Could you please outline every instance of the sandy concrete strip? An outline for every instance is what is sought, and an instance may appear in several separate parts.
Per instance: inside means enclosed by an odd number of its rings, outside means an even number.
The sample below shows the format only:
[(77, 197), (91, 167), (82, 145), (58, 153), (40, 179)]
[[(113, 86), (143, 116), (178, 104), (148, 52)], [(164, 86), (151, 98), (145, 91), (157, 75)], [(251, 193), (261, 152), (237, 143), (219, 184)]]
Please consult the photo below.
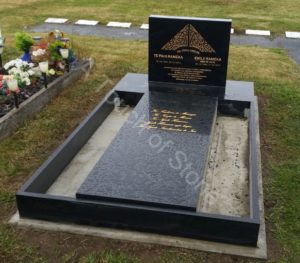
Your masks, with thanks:
[(62, 24), (68, 21), (68, 19), (62, 18), (47, 18), (45, 21), (45, 23), (55, 23)]
[(235, 216), (249, 216), (249, 194), (248, 139), (248, 119), (229, 117), (218, 117), (216, 123), (205, 176), (201, 189), (198, 207), (198, 211), (216, 214)]
[(268, 30), (258, 30), (246, 29), (246, 35), (251, 35), (266, 36), (271, 36), (271, 32)]
[(141, 29), (143, 29), (148, 30), (149, 28), (149, 24), (142, 24), (140, 28)]
[(198, 240), (169, 236), (130, 231), (112, 229), (99, 227), (83, 226), (71, 224), (56, 223), (37, 220), (19, 218), (19, 214), (17, 213), (11, 218), (10, 223), (19, 227), (32, 227), (38, 229), (52, 231), (71, 233), (73, 234), (88, 235), (105, 238), (112, 239), (137, 242), (160, 245), (177, 247), (224, 254), (236, 255), (254, 258), (265, 259), (266, 257), (266, 251), (261, 247), (248, 247), (235, 245), (225, 244), (214, 242)]
[(126, 28), (130, 28), (130, 27), (132, 23), (120, 22), (110, 22), (106, 25), (109, 27), (117, 27)]
[(234, 28), (231, 28), (231, 34), (234, 34), (235, 30), (234, 32)]
[(87, 25), (94, 26), (98, 24), (100, 22), (93, 20), (79, 20), (75, 22), (75, 24), (80, 25)]
[(115, 137), (120, 129), (123, 125), (129, 116), (133, 108), (128, 107), (126, 108), (124, 107), (112, 112), (104, 121), (100, 127), (99, 127), (88, 141), (77, 154), (70, 163), (63, 171), (61, 174), (48, 190), (46, 194), (74, 197), (78, 189), (84, 181), (97, 162), (101, 157), (106, 149)]
[(287, 38), (291, 38), (300, 39), (300, 32), (294, 32), (286, 31), (285, 34)]
[(257, 247), (261, 249), (261, 251), (264, 251), (265, 255), (265, 259), (267, 259), (267, 251), (266, 230), (265, 220), (264, 205), (264, 199), (263, 188), (262, 169), (261, 156), (260, 141), (259, 118), (258, 103), (256, 98), (255, 104), (256, 120), (255, 119), (256, 135), (257, 154), (258, 166), (257, 165), (258, 173), (257, 179), (258, 183), (259, 204), (260, 214), (260, 226), (258, 240)]

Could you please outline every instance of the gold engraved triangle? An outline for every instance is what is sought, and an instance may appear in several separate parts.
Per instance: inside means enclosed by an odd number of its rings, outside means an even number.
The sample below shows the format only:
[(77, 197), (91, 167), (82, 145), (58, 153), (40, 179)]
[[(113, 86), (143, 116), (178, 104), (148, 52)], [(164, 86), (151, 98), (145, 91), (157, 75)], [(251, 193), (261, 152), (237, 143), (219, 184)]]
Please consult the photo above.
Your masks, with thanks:
[(162, 47), (162, 50), (176, 51), (180, 49), (194, 49), (202, 53), (215, 53), (215, 51), (195, 28), (195, 27), (190, 24), (188, 24), (182, 28), (173, 38)]

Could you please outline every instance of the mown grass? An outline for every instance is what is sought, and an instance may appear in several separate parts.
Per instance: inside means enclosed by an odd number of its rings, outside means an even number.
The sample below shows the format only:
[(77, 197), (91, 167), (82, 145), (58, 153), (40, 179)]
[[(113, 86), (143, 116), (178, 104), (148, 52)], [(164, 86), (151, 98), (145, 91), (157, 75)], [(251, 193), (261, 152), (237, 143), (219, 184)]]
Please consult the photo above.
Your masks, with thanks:
[[(94, 248), (91, 244), (88, 252), (79, 251), (79, 244), (75, 243), (63, 249), (59, 246), (49, 252), (44, 250), (41, 241), (28, 237), (21, 231), (13, 229), (6, 224), (7, 220), (16, 211), (14, 193), (30, 175), (70, 133), (101, 99), (110, 88), (127, 72), (147, 72), (147, 42), (123, 41), (96, 38), (72, 36), (73, 43), (82, 57), (93, 56), (97, 62), (95, 67), (87, 80), (82, 80), (63, 91), (60, 95), (20, 128), (9, 138), (0, 143), (0, 262), (136, 262), (257, 262), (257, 261), (185, 250), (129, 244), (111, 246), (109, 241), (105, 242), (108, 252), (103, 252), (101, 248)], [(269, 251), (269, 262), (300, 262), (300, 198), (299, 194), (300, 184), (299, 178), (300, 164), (299, 154), (300, 106), (300, 73), (298, 68), (282, 49), (266, 49), (255, 47), (234, 47), (230, 49), (229, 79), (254, 81), (260, 104), (261, 141), (263, 160), (263, 173)], [(86, 10), (82, 11), (83, 2), (75, 1), (65, 1), (65, 8), (60, 8), (64, 2), (52, 1), (53, 9), (45, 8), (45, 1), (29, 1), (31, 2), (13, 1), (4, 5), (4, 1), (0, 0), (0, 22), (5, 31), (7, 38), (4, 60), (15, 58), (19, 54), (14, 47), (13, 40), (14, 31), (28, 24), (35, 23), (51, 14), (64, 15), (60, 12), (73, 12), (73, 17), (83, 13), (91, 15), (89, 10), (93, 10), (94, 14), (104, 19), (108, 19), (110, 15), (118, 13), (120, 19), (124, 15), (133, 16), (123, 11), (125, 1), (116, 1), (112, 2), (98, 1), (100, 7), (95, 10), (95, 1), (85, 1)], [(138, 22), (146, 12), (137, 1), (127, 2), (129, 6), (135, 5), (136, 14), (135, 21)], [(150, 0), (149, 5), (167, 7), (170, 12), (183, 4), (174, 5), (167, 1), (154, 4)], [(223, 1), (209, 1), (220, 8), (220, 14), (228, 8)], [(99, 86), (108, 79), (113, 81), (99, 90)], [(70, 236), (56, 237), (61, 243)], [(53, 237), (46, 233), (45, 238), (51, 243)], [(183, 8), (177, 14), (185, 15), (187, 11)], [(271, 15), (277, 16), (277, 6)], [(229, 1), (234, 5), (242, 1)], [(287, 5), (291, 2), (296, 5), (296, 1), (286, 1)], [(256, 6), (258, 15), (262, 11)], [(38, 7), (43, 9), (39, 15)], [(253, 1), (254, 5), (262, 1)], [(202, 7), (207, 9), (210, 3)], [(195, 10), (190, 10), (192, 16)], [(69, 8), (72, 3), (75, 7)], [(191, 1), (186, 1), (188, 6)], [(82, 236), (83, 240), (89, 239)], [(270, 3), (276, 1), (264, 1)], [(297, 26), (297, 18), (294, 24)], [(122, 251), (118, 252), (120, 246)]]
[(88, 255), (83, 256), (78, 260), (76, 251), (73, 251), (69, 253), (64, 255), (62, 259), (62, 263), (69, 263), (73, 262), (84, 263), (97, 263), (101, 262), (106, 263), (138, 263), (138, 261), (133, 257), (129, 257), (129, 256), (122, 253), (115, 252), (108, 250), (109, 251), (104, 251), (101, 253), (93, 252), (86, 254)]
[[(110, 21), (116, 21), (133, 22), (135, 26), (147, 22), (149, 14), (204, 17), (233, 18), (233, 26), (238, 30), (249, 28), (271, 30), (277, 33), (282, 33), (285, 31), (300, 30), (300, 17), (299, 12), (300, 6), (300, 2), (296, 0), (254, 0), (250, 1), (244, 0), (202, 0), (198, 1), (194, 0), (178, 1), (167, 0), (163, 1), (149, 0), (116, 0), (112, 1), (108, 0), (68, 0), (64, 1), (56, 0), (48, 1), (44, 0), (16, 1), (8, 1), (1, 0), (0, 5), (3, 6), (0, 10), (0, 25), (4, 24), (4, 29), (8, 30), (14, 27), (23, 28), (24, 26), (33, 25), (37, 21), (41, 22), (49, 17), (65, 17), (73, 21), (80, 19), (90, 19), (97, 20), (104, 24)], [(26, 19), (26, 24), (24, 24), (23, 17), (24, 12), (30, 14)]]

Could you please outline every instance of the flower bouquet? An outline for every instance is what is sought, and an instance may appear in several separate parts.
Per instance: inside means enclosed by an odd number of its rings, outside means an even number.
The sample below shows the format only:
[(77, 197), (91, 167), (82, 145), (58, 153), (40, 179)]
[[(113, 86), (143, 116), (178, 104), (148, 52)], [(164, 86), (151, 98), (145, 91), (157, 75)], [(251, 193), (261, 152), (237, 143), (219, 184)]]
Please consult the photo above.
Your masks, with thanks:
[(35, 68), (34, 70), (34, 65), (33, 63), (29, 63), (20, 59), (16, 59), (9, 62), (4, 65), (4, 69), (8, 72), (8, 74), (18, 81), (18, 84), (21, 88), (26, 86), (30, 86), (31, 84), (32, 79), (37, 75), (37, 72)]

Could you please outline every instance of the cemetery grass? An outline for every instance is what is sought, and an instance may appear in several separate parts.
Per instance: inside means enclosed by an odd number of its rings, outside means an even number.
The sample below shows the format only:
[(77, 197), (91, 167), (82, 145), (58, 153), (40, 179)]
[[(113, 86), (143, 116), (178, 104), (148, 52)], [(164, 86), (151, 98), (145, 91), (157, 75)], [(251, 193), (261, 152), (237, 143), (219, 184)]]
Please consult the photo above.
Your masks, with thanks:
[[(21, 127), (10, 137), (0, 143), (0, 262), (119, 262), (123, 263), (132, 262), (253, 262), (257, 261), (222, 255), (191, 251), (185, 249), (171, 248), (91, 237), (26, 229), (16, 229), (8, 225), (7, 220), (16, 212), (15, 192), (46, 159), (57, 146), (61, 144), (71, 132), (97, 104), (119, 79), (128, 72), (147, 73), (147, 43), (140, 41), (125, 41), (73, 36), (72, 41), (81, 58), (92, 56), (97, 61), (88, 79), (83, 79), (71, 87), (66, 88), (61, 94)], [(300, 168), (299, 156), (300, 78), (299, 69), (282, 49), (266, 49), (255, 47), (240, 47), (232, 46), (230, 52), (229, 79), (254, 81), (260, 105), (260, 124), (263, 173), (269, 256), (269, 262), (299, 262), (300, 232), (300, 201), (298, 192), (300, 187), (299, 172)], [(11, 59), (18, 55), (13, 46), (12, 34), (8, 36), (5, 60)]]
[(137, 26), (143, 23), (147, 23), (149, 14), (170, 15), (185, 16), (208, 17), (229, 18), (233, 19), (233, 26), (238, 33), (247, 28), (254, 29), (270, 30), (276, 33), (284, 33), (284, 31), (300, 31), (300, 18), (298, 10), (300, 9), (300, 1), (294, 0), (254, 0), (250, 1), (244, 0), (240, 1), (234, 0), (204, 0), (198, 1), (194, 0), (178, 1), (174, 5), (174, 1), (169, 0), (165, 1), (147, 0), (116, 0), (112, 1), (108, 0), (89, 0), (85, 1), (77, 0), (68, 0), (64, 1), (56, 0), (49, 1), (43, 0), (17, 1), (19, 0), (9, 1), (0, 0), (0, 24), (6, 32), (10, 28), (24, 28), (24, 13), (28, 14), (26, 18), (26, 25), (34, 25), (38, 21), (42, 22), (49, 17), (64, 17), (69, 19), (74, 22), (79, 19), (99, 20), (103, 25), (110, 21), (132, 22)]

